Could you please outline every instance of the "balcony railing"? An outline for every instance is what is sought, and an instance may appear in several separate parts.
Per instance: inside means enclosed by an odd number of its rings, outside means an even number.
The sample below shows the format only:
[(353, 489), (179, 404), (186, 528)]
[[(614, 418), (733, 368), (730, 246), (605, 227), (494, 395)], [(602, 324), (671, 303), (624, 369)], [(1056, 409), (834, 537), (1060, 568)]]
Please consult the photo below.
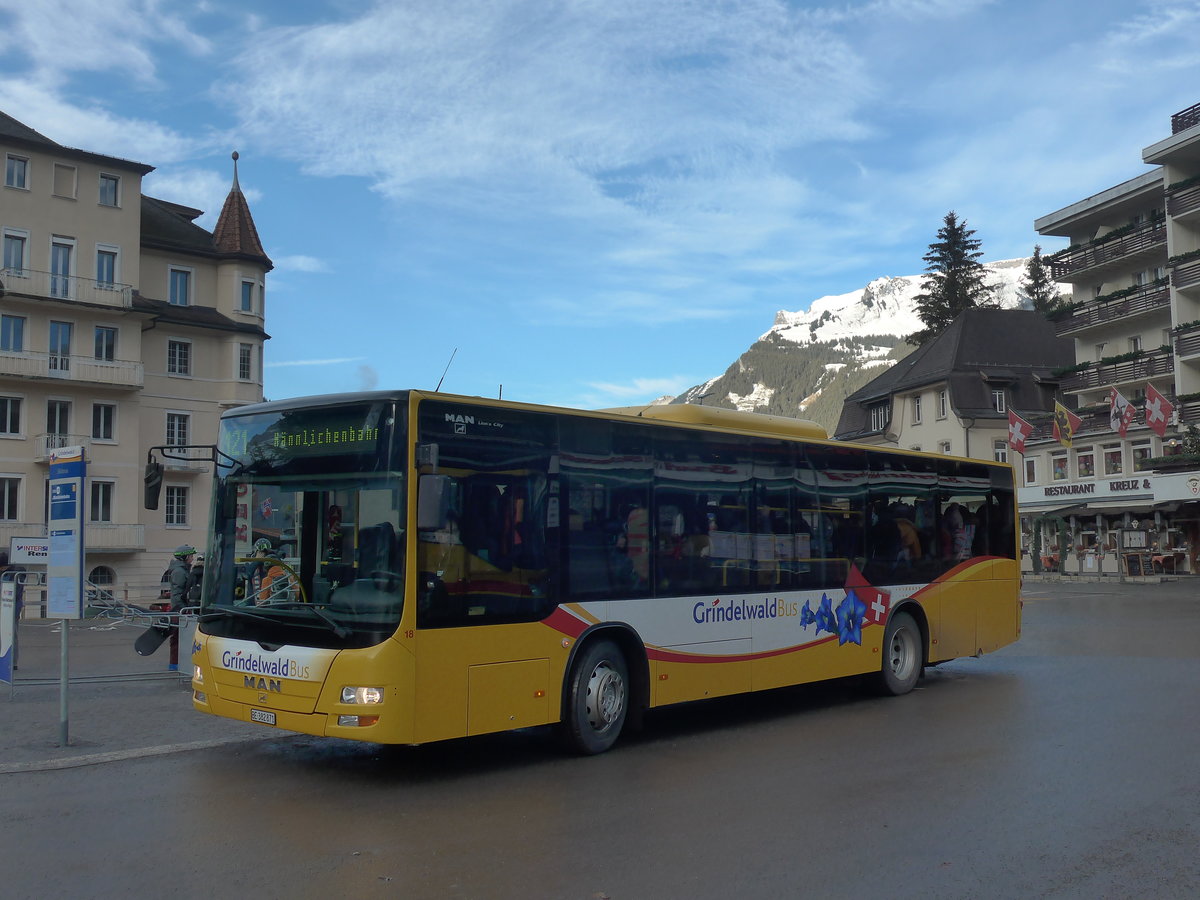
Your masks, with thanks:
[(82, 302), (120, 308), (130, 308), (132, 303), (132, 286), (127, 284), (98, 281), (94, 278), (87, 278), (51, 273), (29, 269), (2, 268), (0, 272), (0, 293), (38, 298), (46, 298)]
[(1137, 358), (1117, 363), (1103, 364), (1097, 363), (1082, 371), (1066, 376), (1061, 383), (1061, 389), (1065, 392), (1075, 392), (1128, 383), (1171, 374), (1174, 369), (1174, 353), (1166, 350), (1156, 350)]
[(90, 446), (91, 437), (87, 435), (56, 433), (43, 433), (36, 435), (34, 443), (34, 457), (36, 462), (48, 462), (52, 453), (65, 447), (80, 446), (86, 448)]
[(83, 356), (67, 356), (39, 351), (0, 351), (0, 376), (39, 378), (51, 378), (121, 387), (140, 388), (144, 386), (144, 364), (140, 361), (114, 360), (104, 360)]
[[(115, 552), (145, 550), (144, 532), (146, 527), (142, 524), (114, 524), (86, 522), (84, 526), (84, 536), (85, 550), (89, 552)], [(48, 535), (45, 523), (25, 523), (3, 522), (0, 525), (0, 541), (5, 548), (10, 547), (12, 538), (44, 538)]]
[(1146, 313), (1169, 310), (1170, 306), (1170, 293), (1168, 284), (1149, 285), (1138, 291), (1116, 300), (1088, 304), (1076, 310), (1069, 316), (1055, 323), (1056, 333), (1061, 336), (1095, 326)]
[(1170, 275), (1172, 286), (1180, 290), (1187, 290), (1200, 287), (1200, 259), (1172, 266)]
[(1180, 422), (1184, 424), (1195, 424), (1200, 423), (1200, 400), (1192, 400), (1178, 403), (1176, 406)]
[(1166, 199), (1166, 206), (1167, 214), (1172, 217), (1181, 217), (1200, 210), (1200, 185), (1194, 185), (1188, 188), (1169, 193)]
[(1164, 220), (1156, 220), (1115, 238), (1099, 239), (1079, 248), (1061, 251), (1046, 259), (1054, 280), (1070, 282), (1086, 272), (1126, 261), (1138, 254), (1144, 254), (1166, 244), (1166, 226)]
[(1200, 325), (1191, 325), (1176, 331), (1174, 338), (1174, 350), (1182, 358), (1186, 358), (1200, 355)]
[(1172, 134), (1176, 134), (1193, 126), (1200, 123), (1200, 103), (1174, 114), (1171, 118)]

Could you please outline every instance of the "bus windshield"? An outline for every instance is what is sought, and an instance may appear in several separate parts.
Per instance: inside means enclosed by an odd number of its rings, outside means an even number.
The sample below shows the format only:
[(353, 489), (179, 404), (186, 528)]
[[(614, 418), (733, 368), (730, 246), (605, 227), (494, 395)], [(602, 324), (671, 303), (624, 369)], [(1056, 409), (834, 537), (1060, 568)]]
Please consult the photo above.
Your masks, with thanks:
[(378, 401), (348, 405), (229, 416), (222, 420), (219, 446), (224, 455), (214, 495), (213, 525), (200, 613), (204, 633), (259, 642), (329, 648), (368, 647), (395, 633), (403, 606), (404, 564), (404, 466), (392, 456), (403, 448), (394, 401)]

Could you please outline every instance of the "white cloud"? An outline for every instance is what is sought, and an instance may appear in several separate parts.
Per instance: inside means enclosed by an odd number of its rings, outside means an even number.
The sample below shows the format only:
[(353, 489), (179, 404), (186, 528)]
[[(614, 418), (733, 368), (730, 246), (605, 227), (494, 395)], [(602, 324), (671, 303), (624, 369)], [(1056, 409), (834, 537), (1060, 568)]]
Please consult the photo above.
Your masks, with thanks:
[(298, 254), (271, 257), (277, 272), (327, 273), (331, 270), (326, 260), (316, 257)]

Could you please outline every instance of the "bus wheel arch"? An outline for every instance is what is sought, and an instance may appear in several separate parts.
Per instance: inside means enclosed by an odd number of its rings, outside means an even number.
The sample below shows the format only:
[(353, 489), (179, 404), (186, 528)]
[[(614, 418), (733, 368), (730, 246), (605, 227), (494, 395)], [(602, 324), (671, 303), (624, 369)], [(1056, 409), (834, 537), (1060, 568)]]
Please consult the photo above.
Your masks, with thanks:
[(878, 677), (878, 687), (883, 694), (897, 696), (910, 692), (920, 678), (928, 658), (928, 624), (920, 607), (915, 604), (904, 604), (889, 614), (883, 638), (881, 667)]
[(594, 628), (580, 637), (572, 650), (563, 685), (560, 733), (566, 745), (576, 752), (587, 755), (603, 752), (611, 747), (626, 726), (639, 728), (648, 695), (648, 669), (642, 644), (628, 628), (619, 625)]

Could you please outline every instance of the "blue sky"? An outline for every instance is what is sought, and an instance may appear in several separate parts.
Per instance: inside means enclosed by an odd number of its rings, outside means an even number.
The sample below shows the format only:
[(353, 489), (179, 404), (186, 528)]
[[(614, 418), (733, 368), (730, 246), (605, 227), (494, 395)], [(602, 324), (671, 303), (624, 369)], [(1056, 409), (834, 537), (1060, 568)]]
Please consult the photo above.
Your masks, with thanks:
[(1036, 241), (1051, 251), (1063, 242), (1036, 236), (1033, 219), (1143, 172), (1141, 149), (1169, 135), (1169, 116), (1200, 101), (1200, 2), (1177, 0), (874, 0), (820, 4), (769, 0), (409, 0), (376, 3), (227, 0), (0, 0), (0, 109), (61, 143), (156, 165), (143, 188), (152, 195), (204, 209), (210, 229), (230, 184), (232, 149), (264, 245), (277, 266), (268, 278), (267, 396), (273, 399), (329, 391), (435, 386), (455, 350), (443, 388), (461, 393), (587, 407), (626, 405), (681, 391), (719, 373), (772, 324), (776, 309), (801, 310), (819, 296), (849, 292), (880, 276), (916, 274), (945, 213), (952, 208), (976, 230), (988, 260), (1028, 255)]

